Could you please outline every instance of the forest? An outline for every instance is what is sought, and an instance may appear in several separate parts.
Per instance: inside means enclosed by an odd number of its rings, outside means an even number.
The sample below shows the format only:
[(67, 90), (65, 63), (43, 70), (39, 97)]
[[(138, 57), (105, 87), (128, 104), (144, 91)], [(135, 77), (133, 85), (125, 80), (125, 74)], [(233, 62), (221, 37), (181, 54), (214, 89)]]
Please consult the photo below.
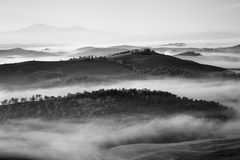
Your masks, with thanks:
[(136, 89), (113, 89), (107, 90), (101, 89), (96, 91), (71, 94), (70, 93), (64, 96), (60, 96), (56, 97), (52, 96), (43, 96), (38, 94), (28, 98), (12, 98), (8, 100), (6, 99), (2, 101), (2, 105), (0, 107), (0, 119), (3, 120), (14, 118), (38, 118), (49, 119), (72, 118), (80, 118), (105, 116), (118, 115), (116, 116), (127, 115), (142, 115), (140, 114), (159, 116), (168, 116), (178, 114), (188, 114), (193, 116), (213, 119), (226, 120), (234, 117), (234, 110), (228, 107), (212, 101), (198, 100), (191, 99), (184, 97), (179, 97), (171, 93), (167, 92), (144, 89), (140, 90)]

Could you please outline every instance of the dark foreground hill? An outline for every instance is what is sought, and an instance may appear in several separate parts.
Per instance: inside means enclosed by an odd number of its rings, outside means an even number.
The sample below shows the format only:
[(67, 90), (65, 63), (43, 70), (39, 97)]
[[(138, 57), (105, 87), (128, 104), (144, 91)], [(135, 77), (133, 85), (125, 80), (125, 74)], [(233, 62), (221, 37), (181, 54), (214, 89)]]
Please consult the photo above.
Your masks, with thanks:
[(76, 81), (87, 80), (94, 77), (100, 79), (104, 77), (119, 76), (122, 74), (127, 74), (131, 72), (129, 68), (110, 61), (105, 58), (98, 58), (94, 59), (75, 60), (63, 61), (54, 61), (50, 62), (36, 61), (31, 61), (20, 63), (0, 65), (0, 83), (9, 84), (29, 84), (40, 83), (45, 81), (49, 81), (53, 80), (56, 83), (61, 82)]
[(73, 94), (69, 94), (63, 97), (45, 97), (43, 98), (39, 95), (34, 96), (28, 101), (23, 98), (20, 101), (14, 97), (8, 101), (6, 100), (2, 102), (3, 106), (0, 106), (0, 117), (2, 120), (20, 118), (44, 118), (51, 119), (74, 118), (80, 118), (117, 115), (138, 115), (140, 114), (157, 116), (167, 116), (177, 114), (188, 114), (197, 117), (201, 117), (225, 120), (233, 117), (233, 111), (232, 109), (214, 102), (210, 102), (202, 100), (193, 100), (185, 97), (181, 98), (171, 93), (159, 91), (141, 90), (132, 89), (128, 90), (124, 89), (120, 90), (112, 89), (110, 90), (102, 90)]

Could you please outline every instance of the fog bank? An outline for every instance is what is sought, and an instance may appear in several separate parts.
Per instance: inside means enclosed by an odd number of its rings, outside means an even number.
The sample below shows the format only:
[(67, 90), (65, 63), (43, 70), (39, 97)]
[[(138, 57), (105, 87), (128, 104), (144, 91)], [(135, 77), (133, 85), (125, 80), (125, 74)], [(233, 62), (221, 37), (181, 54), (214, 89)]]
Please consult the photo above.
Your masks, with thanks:
[(33, 158), (61, 160), (69, 159), (70, 160), (82, 160), (86, 159), (93, 160), (103, 159), (108, 160), (117, 160), (119, 157), (114, 157), (108, 149), (121, 145), (141, 143), (161, 143), (178, 142), (190, 140), (196, 140), (208, 138), (228, 138), (236, 135), (240, 130), (238, 122), (229, 122), (225, 124), (214, 121), (199, 119), (184, 115), (181, 115), (165, 119), (159, 118), (155, 118), (147, 120), (132, 119), (132, 121), (126, 123), (112, 119), (84, 119), (76, 120), (46, 121), (38, 119), (16, 120), (11, 120), (1, 123), (0, 130), (0, 148), (2, 155), (21, 156)]

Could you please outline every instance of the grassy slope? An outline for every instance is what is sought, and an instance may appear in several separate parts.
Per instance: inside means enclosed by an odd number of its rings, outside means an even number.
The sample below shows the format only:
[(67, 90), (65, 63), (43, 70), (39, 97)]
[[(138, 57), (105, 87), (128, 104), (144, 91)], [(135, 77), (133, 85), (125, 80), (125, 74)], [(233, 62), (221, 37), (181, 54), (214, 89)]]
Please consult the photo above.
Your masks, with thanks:
[(134, 66), (138, 69), (154, 68), (158, 67), (163, 68), (174, 68), (191, 72), (205, 73), (221, 71), (224, 71), (225, 69), (218, 67), (207, 65), (200, 64), (192, 61), (183, 60), (172, 56), (169, 56), (161, 54), (155, 53), (148, 55), (140, 54), (136, 54), (126, 53), (121, 56), (122, 55), (113, 56), (112, 59), (117, 60), (122, 60), (124, 64), (130, 64)]
[(48, 62), (32, 61), (20, 63), (3, 65), (0, 65), (0, 75), (1, 79), (0, 82), (25, 82), (23, 81), (28, 82), (40, 80), (44, 80), (54, 78), (70, 77), (93, 76), (104, 76), (124, 74), (131, 72), (127, 67), (108, 61), (104, 60), (99, 60), (97, 61), (64, 61)]
[(159, 159), (170, 160), (217, 160), (221, 159), (222, 160), (240, 160), (240, 141), (239, 137), (234, 139), (228, 139), (208, 140), (198, 141), (186, 142), (166, 144), (141, 144), (127, 145), (115, 147), (110, 149), (109, 152), (114, 155), (123, 159), (134, 160), (155, 160)]
[[(58, 79), (62, 81), (69, 79), (80, 78), (85, 76), (90, 77), (100, 78), (104, 76), (108, 76), (118, 78), (121, 76), (128, 75), (134, 71), (138, 70), (153, 69), (160, 68), (175, 69), (191, 73), (189, 74), (197, 76), (212, 73), (212, 72), (225, 71), (225, 69), (208, 65), (203, 65), (192, 61), (182, 60), (175, 57), (163, 55), (159, 54), (155, 52), (149, 55), (143, 54), (131, 54), (131, 52), (126, 53), (122, 53), (106, 58), (90, 60), (80, 60), (64, 61), (48, 62), (32, 61), (20, 63), (0, 65), (0, 83), (17, 84), (23, 84), (40, 82), (44, 80), (54, 80)], [(164, 74), (160, 73), (159, 75), (169, 74), (164, 71)], [(120, 59), (123, 63), (117, 63)]]

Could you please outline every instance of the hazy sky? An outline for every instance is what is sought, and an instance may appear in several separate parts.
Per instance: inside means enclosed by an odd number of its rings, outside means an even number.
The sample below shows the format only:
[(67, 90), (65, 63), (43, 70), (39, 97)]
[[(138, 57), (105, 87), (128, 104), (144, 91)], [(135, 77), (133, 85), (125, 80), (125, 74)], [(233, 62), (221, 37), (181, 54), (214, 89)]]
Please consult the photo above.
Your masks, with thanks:
[(0, 31), (12, 30), (34, 24), (45, 24), (57, 26), (78, 26), (85, 27), (90, 29), (112, 31), (126, 33), (158, 33), (172, 31), (181, 32), (185, 32), (213, 30), (240, 30), (240, 0), (0, 0)]

